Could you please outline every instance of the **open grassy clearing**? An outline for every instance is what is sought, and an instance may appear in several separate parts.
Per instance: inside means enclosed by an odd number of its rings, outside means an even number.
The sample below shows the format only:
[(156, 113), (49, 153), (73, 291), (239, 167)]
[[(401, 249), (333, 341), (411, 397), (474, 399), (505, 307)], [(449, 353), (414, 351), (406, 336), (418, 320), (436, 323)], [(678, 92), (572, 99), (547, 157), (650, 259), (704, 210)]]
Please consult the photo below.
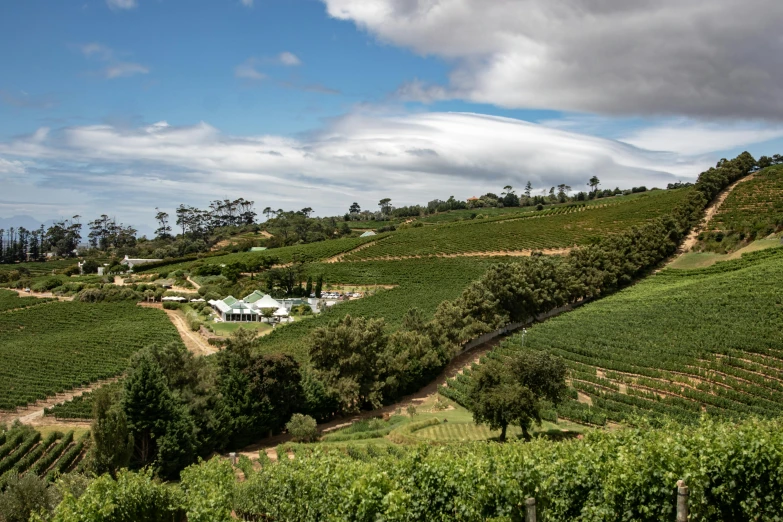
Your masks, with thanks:
[(601, 204), (589, 205), (574, 204), (526, 214), (516, 219), (503, 216), (493, 219), (475, 220), (432, 227), (421, 227), (399, 231), (371, 246), (346, 255), (343, 260), (352, 261), (399, 257), (445, 255), (491, 252), (499, 253), (524, 250), (568, 248), (575, 245), (596, 242), (608, 235), (624, 231), (667, 213), (689, 193), (689, 188), (645, 193), (632, 199), (609, 200)]
[(243, 323), (235, 323), (217, 322), (210, 325), (215, 334), (220, 336), (227, 337), (241, 328), (248, 330), (256, 331), (261, 334), (272, 330), (272, 326), (268, 324), (255, 322)]
[(668, 268), (677, 269), (694, 269), (705, 268), (713, 265), (718, 262), (739, 259), (743, 254), (760, 250), (777, 247), (782, 245), (780, 237), (774, 237), (767, 239), (757, 240), (730, 254), (719, 254), (711, 252), (689, 252), (682, 255), (668, 265)]
[(163, 311), (140, 307), (128, 302), (88, 304), (77, 302), (58, 302), (0, 314), (0, 360), (5, 361), (0, 370), (0, 409), (12, 409), (72, 388), (117, 375), (125, 370), (130, 356), (139, 349), (154, 343), (162, 344), (181, 341), (178, 333)]
[[(783, 278), (783, 247), (747, 254), (738, 260), (723, 262), (701, 270), (666, 270), (614, 295), (530, 328), (526, 336), (514, 335), (488, 356), (496, 358), (521, 349), (546, 350), (563, 358), (569, 367), (572, 386), (592, 402), (592, 409), (612, 421), (632, 421), (635, 414), (649, 417), (670, 416), (688, 422), (695, 421), (704, 411), (719, 417), (738, 418), (753, 414), (763, 417), (776, 417), (783, 412), (783, 287), (775, 283)], [(464, 402), (470, 372), (465, 376), (448, 382), (454, 397)]]

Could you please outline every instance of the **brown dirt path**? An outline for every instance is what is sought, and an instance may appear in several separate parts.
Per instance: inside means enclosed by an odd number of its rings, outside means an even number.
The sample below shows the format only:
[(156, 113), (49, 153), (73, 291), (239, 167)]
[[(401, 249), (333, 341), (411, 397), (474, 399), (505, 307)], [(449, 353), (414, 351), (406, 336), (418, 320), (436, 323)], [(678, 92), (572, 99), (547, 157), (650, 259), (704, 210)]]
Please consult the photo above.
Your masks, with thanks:
[(20, 297), (26, 297), (47, 298), (56, 299), (59, 301), (72, 301), (73, 297), (56, 296), (49, 292), (38, 293), (32, 292), (27, 292), (23, 290), (15, 289), (10, 289), (18, 293)]
[(218, 351), (217, 347), (210, 345), (200, 333), (192, 331), (182, 315), (177, 310), (164, 310), (178, 331), (188, 350), (192, 352), (197, 356), (201, 356), (213, 354)]
[[(115, 377), (107, 379), (101, 380), (84, 387), (75, 388), (64, 393), (57, 394), (46, 399), (35, 403), (24, 408), (18, 409), (14, 412), (0, 412), (0, 422), (10, 424), (17, 420), (25, 424), (72, 424), (69, 422), (57, 420), (53, 418), (47, 420), (52, 422), (45, 422), (44, 417), (44, 409), (66, 402), (85, 393), (90, 392), (106, 384), (112, 383), (117, 381), (119, 377)], [(79, 424), (83, 422), (78, 421), (73, 424)]]
[[(525, 250), (503, 251), (467, 252), (448, 254), (441, 253), (436, 254), (401, 256), (384, 256), (355, 260), (348, 260), (348, 262), (381, 261), (394, 261), (412, 259), (441, 258), (474, 257), (530, 257), (534, 252), (539, 252), (545, 255), (564, 255), (570, 252), (574, 247), (569, 248), (551, 249), (533, 249)], [(343, 256), (356, 251), (356, 250), (343, 254)]]
[(720, 193), (716, 198), (707, 208), (700, 224), (693, 228), (681, 245), (678, 254), (680, 255), (689, 252), (694, 247), (698, 240), (698, 235), (705, 230), (708, 225), (730, 193), (741, 183), (751, 180), (755, 177), (755, 172), (734, 182)]
[[(345, 427), (360, 420), (372, 418), (394, 413), (398, 409), (404, 411), (410, 405), (418, 406), (430, 400), (437, 394), (440, 387), (446, 384), (447, 380), (454, 377), (468, 368), (505, 339), (505, 336), (500, 336), (459, 354), (453, 358), (443, 371), (430, 383), (416, 392), (402, 398), (395, 403), (375, 410), (362, 412), (355, 415), (343, 417), (318, 425), (319, 433), (327, 433)], [(252, 459), (257, 459), (259, 450), (264, 450), (271, 459), (276, 460), (275, 446), (291, 441), (290, 436), (286, 433), (263, 439), (258, 442), (244, 448), (236, 453), (245, 455)]]

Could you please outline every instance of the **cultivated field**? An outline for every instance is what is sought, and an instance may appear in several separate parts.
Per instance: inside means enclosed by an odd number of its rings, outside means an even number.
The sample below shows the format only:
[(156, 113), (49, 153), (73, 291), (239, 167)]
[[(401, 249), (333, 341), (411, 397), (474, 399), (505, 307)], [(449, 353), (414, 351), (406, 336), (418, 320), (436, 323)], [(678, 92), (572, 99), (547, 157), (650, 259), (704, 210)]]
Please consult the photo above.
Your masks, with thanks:
[(125, 370), (130, 356), (139, 349), (154, 343), (181, 342), (179, 335), (163, 311), (143, 308), (127, 302), (89, 304), (77, 302), (59, 302), (43, 304), (0, 314), (0, 358), (3, 362), (0, 372), (0, 409), (12, 409), (82, 385), (117, 375)]
[(783, 227), (783, 165), (766, 168), (760, 172), (755, 174), (754, 178), (737, 186), (726, 199), (711, 223), (711, 229), (718, 231), (743, 233), (751, 238), (762, 237)]
[[(568, 403), (558, 410), (562, 416), (589, 421), (588, 415), (598, 414), (594, 423), (600, 424), (601, 417), (618, 422), (634, 422), (635, 414), (650, 417), (668, 416), (688, 422), (695, 421), (705, 412), (718, 417), (737, 418), (746, 416), (775, 417), (783, 413), (783, 337), (783, 288), (773, 282), (783, 279), (783, 247), (746, 254), (741, 260), (723, 262), (701, 270), (666, 270), (612, 296), (530, 328), (525, 336), (515, 334), (489, 356), (500, 357), (523, 348), (548, 351), (564, 359), (569, 367), (571, 384), (580, 394), (582, 404)], [(450, 382), (447, 395), (463, 403), (470, 378), (468, 374)]]
[(570, 248), (580, 244), (593, 243), (608, 235), (624, 231), (667, 213), (688, 194), (689, 189), (648, 192), (636, 198), (609, 200), (602, 204), (591, 204), (577, 203), (519, 215), (501, 215), (493, 218), (460, 222), (432, 227), (422, 227), (399, 231), (367, 248), (345, 255), (344, 260), (349, 261), (418, 256), (460, 255), (475, 253), (495, 253), (500, 256), (505, 252)]

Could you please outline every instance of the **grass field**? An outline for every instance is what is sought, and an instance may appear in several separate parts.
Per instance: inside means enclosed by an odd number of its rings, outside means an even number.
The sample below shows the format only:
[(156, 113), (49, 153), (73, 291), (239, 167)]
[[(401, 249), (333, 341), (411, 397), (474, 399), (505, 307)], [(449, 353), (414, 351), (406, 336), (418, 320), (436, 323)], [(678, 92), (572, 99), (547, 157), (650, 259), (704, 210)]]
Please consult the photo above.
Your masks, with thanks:
[(533, 212), (527, 212), (514, 219), (507, 215), (490, 219), (466, 221), (430, 227), (414, 228), (395, 232), (386, 239), (364, 249), (348, 254), (344, 260), (352, 261), (400, 257), (445, 255), (493, 252), (498, 253), (524, 250), (565, 248), (587, 243), (593, 243), (608, 235), (624, 231), (667, 213), (688, 194), (689, 188), (645, 193), (633, 198), (610, 199), (598, 204), (574, 204)]
[(26, 269), (29, 271), (31, 276), (51, 275), (56, 270), (63, 270), (69, 267), (77, 264), (77, 260), (73, 259), (67, 259), (65, 260), (58, 260), (43, 262), (34, 262), (11, 264), (0, 264), (0, 272), (13, 271), (13, 270)]
[(90, 304), (75, 302), (57, 302), (0, 314), (0, 358), (3, 362), (0, 372), (0, 409), (11, 409), (72, 388), (117, 375), (125, 370), (130, 356), (139, 349), (155, 343), (181, 342), (178, 333), (163, 311), (139, 307), (126, 302)]
[(668, 266), (668, 268), (679, 269), (694, 269), (705, 268), (713, 265), (718, 262), (739, 259), (743, 254), (760, 250), (777, 247), (783, 245), (780, 238), (774, 238), (757, 240), (734, 252), (729, 254), (719, 254), (711, 252), (690, 252), (680, 256)]
[[(783, 288), (775, 282), (783, 280), (783, 247), (746, 254), (740, 259), (716, 264), (702, 270), (666, 270), (616, 294), (530, 328), (524, 339), (519, 335), (512, 336), (489, 356), (497, 357), (523, 349), (546, 350), (564, 359), (569, 367), (572, 385), (592, 402), (593, 408), (613, 421), (632, 421), (634, 415), (669, 416), (691, 422), (705, 412), (721, 417), (736, 418), (752, 414), (772, 418), (783, 413), (783, 337)], [(463, 396), (469, 384), (469, 377), (449, 382)]]
[(248, 330), (256, 331), (260, 333), (266, 332), (272, 330), (272, 326), (266, 323), (255, 322), (247, 323), (232, 323), (220, 322), (218, 323), (211, 323), (210, 325), (215, 334), (220, 336), (227, 337), (241, 328)]

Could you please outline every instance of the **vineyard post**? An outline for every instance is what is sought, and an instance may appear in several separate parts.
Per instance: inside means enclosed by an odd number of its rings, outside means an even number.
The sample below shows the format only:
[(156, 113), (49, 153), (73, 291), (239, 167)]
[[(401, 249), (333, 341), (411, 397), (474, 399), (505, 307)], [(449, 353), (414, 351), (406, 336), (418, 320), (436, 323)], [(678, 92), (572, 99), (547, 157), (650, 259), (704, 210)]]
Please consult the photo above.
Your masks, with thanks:
[(685, 484), (683, 480), (679, 480), (677, 483), (677, 513), (676, 522), (688, 522), (688, 504), (689, 488)]
[(536, 522), (536, 505), (535, 498), (527, 498), (525, 502), (526, 508), (526, 517), (525, 522)]

